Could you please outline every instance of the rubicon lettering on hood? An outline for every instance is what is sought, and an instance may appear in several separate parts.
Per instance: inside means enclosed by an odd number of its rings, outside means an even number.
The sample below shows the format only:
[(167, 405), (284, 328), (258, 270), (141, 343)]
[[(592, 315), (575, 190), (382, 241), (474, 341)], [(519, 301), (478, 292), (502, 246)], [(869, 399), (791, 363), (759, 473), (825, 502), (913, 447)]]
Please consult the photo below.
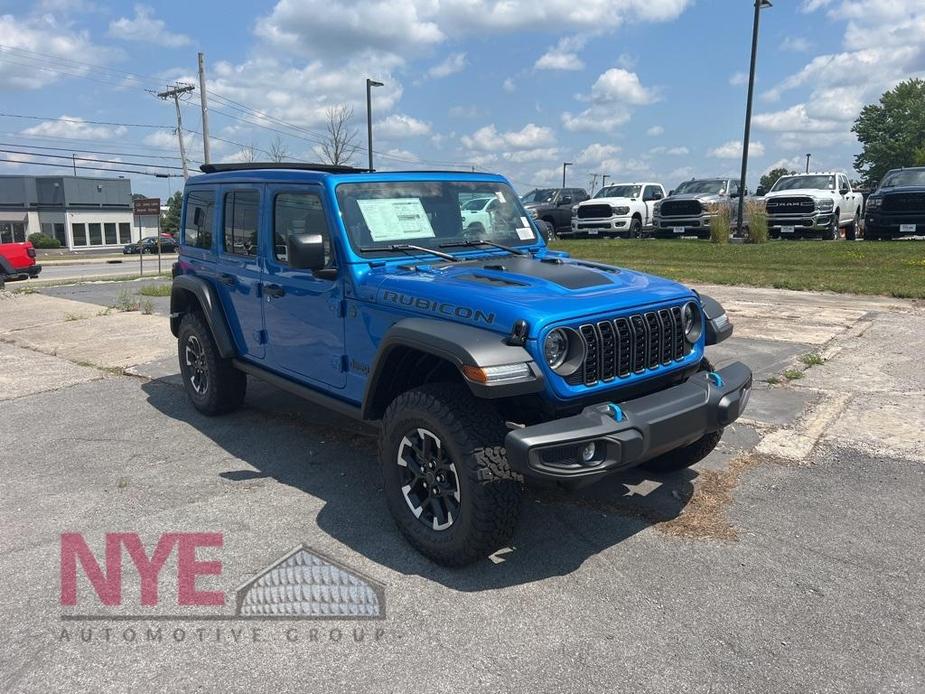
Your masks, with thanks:
[(412, 296), (391, 291), (385, 291), (382, 300), (404, 306), (412, 306), (420, 310), (484, 323), (490, 325), (494, 323), (495, 313), (486, 313), (478, 309), (456, 305), (451, 303), (434, 301), (426, 298)]

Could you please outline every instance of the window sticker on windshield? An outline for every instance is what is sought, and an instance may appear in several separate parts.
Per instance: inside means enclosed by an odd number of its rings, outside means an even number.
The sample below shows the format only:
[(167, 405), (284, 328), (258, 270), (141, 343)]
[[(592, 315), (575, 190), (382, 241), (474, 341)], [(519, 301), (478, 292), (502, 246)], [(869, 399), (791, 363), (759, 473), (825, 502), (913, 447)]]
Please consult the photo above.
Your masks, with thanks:
[(506, 200), (504, 194), (500, 191), (496, 191), (495, 194), (496, 198), (502, 203), (506, 203)]
[(404, 241), (409, 239), (434, 238), (435, 234), (429, 219), (419, 198), (394, 198), (390, 199), (365, 199), (356, 200), (374, 242)]
[(529, 228), (517, 228), (516, 232), (519, 239), (525, 241), (534, 239), (533, 231)]

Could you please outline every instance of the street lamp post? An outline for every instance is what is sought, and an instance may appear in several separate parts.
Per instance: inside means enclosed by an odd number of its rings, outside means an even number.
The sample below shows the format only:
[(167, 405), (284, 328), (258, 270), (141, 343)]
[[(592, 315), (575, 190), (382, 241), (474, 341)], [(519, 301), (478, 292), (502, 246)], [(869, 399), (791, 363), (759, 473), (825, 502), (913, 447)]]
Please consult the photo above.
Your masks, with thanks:
[(810, 170), (810, 165), (811, 153), (807, 153), (806, 156), (806, 165), (805, 172), (808, 174)]
[(562, 188), (563, 187), (564, 188), (566, 184), (566, 171), (567, 167), (572, 165), (574, 163), (570, 162), (563, 162)]
[(760, 14), (761, 9), (773, 6), (769, 0), (755, 0), (751, 54), (746, 113), (739, 194), (737, 225), (736, 231), (740, 234), (743, 227), (744, 207), (744, 198), (746, 182), (748, 155), (755, 74)]
[(367, 120), (368, 134), (368, 166), (369, 170), (373, 170), (373, 149), (372, 126), (371, 103), (371, 88), (384, 86), (384, 83), (367, 78), (366, 83)]
[(609, 175), (605, 173), (606, 174), (602, 174), (602, 188), (606, 186), (606, 181), (608, 177), (609, 179)]

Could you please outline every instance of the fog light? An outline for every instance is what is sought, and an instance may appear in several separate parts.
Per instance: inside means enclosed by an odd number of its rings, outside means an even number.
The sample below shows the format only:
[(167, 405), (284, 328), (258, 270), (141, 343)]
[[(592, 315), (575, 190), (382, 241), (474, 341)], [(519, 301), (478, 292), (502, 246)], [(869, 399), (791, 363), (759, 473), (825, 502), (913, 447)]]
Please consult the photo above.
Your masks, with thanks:
[(582, 448), (581, 455), (582, 461), (585, 463), (591, 462), (594, 458), (596, 453), (596, 444), (593, 442), (587, 444)]

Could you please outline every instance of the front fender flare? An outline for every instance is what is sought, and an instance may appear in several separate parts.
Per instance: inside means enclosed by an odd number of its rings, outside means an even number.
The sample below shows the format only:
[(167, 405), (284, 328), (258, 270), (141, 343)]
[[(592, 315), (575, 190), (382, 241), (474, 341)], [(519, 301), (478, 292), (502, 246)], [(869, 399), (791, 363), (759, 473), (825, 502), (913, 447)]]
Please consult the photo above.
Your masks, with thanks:
[(214, 288), (202, 278), (186, 275), (179, 275), (173, 279), (171, 295), (170, 322), (171, 332), (178, 337), (180, 321), (183, 315), (196, 307), (196, 302), (212, 334), (221, 358), (232, 358), (236, 356), (235, 346), (222, 305)]
[(470, 380), (463, 375), (463, 379), (476, 397), (485, 398), (499, 398), (538, 392), (544, 389), (545, 383), (542, 372), (528, 351), (522, 346), (508, 344), (504, 335), (484, 329), (458, 323), (422, 318), (405, 318), (392, 325), (381, 340), (366, 386), (363, 401), (364, 418), (372, 411), (376, 393), (387, 367), (390, 353), (399, 348), (405, 347), (436, 356), (450, 363), (462, 372), (462, 366), (488, 367), (519, 363), (530, 364), (531, 377), (494, 384), (478, 383)]

